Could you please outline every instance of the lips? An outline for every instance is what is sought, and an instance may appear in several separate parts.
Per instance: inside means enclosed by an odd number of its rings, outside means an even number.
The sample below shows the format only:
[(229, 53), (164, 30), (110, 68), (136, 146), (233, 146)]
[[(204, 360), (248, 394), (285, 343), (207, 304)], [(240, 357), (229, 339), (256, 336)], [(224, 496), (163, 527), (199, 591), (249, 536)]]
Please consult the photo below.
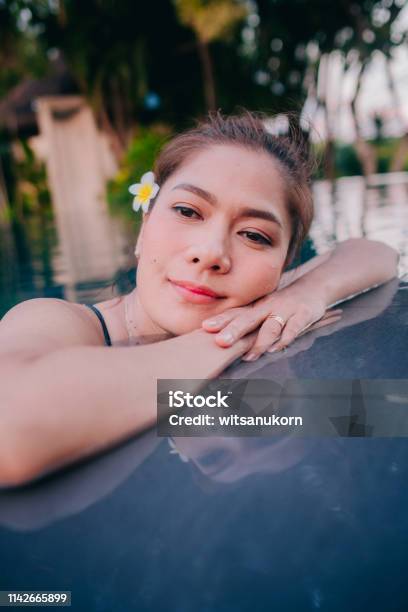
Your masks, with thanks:
[(225, 297), (215, 292), (208, 287), (203, 285), (199, 285), (195, 283), (189, 281), (179, 280), (172, 280), (170, 279), (173, 284), (188, 290), (196, 294), (208, 296), (214, 298), (222, 298)]
[(205, 306), (206, 305), (210, 305), (225, 297), (218, 294), (206, 286), (196, 284), (189, 281), (180, 281), (178, 280), (174, 281), (169, 278), (169, 284), (175, 292), (182, 303), (186, 303)]

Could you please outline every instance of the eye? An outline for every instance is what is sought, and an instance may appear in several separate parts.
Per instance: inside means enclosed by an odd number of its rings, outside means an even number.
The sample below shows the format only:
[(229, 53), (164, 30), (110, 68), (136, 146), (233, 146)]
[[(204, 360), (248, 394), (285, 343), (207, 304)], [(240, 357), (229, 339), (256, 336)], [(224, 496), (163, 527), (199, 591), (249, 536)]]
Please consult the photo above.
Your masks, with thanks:
[(272, 244), (270, 240), (264, 236), (256, 232), (246, 231), (242, 232), (239, 233), (243, 234), (246, 234), (249, 240), (254, 243), (257, 244), (261, 244), (269, 246), (273, 245)]
[(189, 207), (180, 205), (173, 206), (173, 210), (177, 211), (178, 215), (181, 216), (188, 218), (194, 218), (193, 215), (197, 215), (197, 217), (201, 216), (193, 209)]

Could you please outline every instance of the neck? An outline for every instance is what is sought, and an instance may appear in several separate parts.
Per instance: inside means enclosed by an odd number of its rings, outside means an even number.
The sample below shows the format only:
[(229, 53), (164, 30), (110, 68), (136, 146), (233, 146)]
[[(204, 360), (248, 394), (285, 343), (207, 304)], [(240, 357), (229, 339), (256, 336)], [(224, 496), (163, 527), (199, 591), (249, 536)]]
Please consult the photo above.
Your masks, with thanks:
[(125, 300), (125, 311), (126, 325), (129, 337), (130, 344), (148, 344), (167, 339), (173, 336), (170, 332), (166, 331), (149, 318), (141, 303), (138, 294), (136, 287), (132, 292), (126, 295)]

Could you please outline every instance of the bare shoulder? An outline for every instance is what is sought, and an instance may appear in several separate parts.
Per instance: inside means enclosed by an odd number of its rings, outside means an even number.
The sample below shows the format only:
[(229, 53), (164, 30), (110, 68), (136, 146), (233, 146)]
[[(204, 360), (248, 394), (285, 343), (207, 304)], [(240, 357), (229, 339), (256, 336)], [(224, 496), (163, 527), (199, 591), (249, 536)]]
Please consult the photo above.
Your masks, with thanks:
[(37, 355), (62, 348), (77, 345), (104, 345), (103, 337), (98, 322), (92, 312), (82, 304), (77, 304), (54, 298), (35, 298), (19, 303), (8, 311), (0, 321), (0, 355), (25, 351)]

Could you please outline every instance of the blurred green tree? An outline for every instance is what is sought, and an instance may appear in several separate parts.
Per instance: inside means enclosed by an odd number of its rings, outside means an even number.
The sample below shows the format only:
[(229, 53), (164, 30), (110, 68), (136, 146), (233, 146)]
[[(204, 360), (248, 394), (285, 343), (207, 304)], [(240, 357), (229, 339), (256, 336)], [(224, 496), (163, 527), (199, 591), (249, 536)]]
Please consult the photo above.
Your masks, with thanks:
[(15, 0), (11, 2), (0, 2), (0, 100), (13, 87), (17, 85), (22, 79), (28, 76), (41, 76), (45, 72), (47, 65), (47, 59), (40, 51), (38, 41), (38, 29), (29, 26), (32, 15), (27, 3), (19, 0)]
[[(219, 106), (228, 113), (239, 105), (266, 111), (301, 111), (307, 98), (315, 97), (315, 112), (323, 112), (326, 119), (326, 173), (334, 176), (334, 114), (327, 104), (329, 78), (325, 78), (327, 56), (336, 51), (342, 56), (344, 78), (351, 69), (356, 72), (356, 88), (349, 105), (354, 118), (357, 143), (363, 167), (368, 167), (372, 153), (363, 138), (358, 113), (358, 100), (365, 71), (375, 54), (381, 52), (389, 61), (395, 48), (406, 40), (406, 35), (396, 33), (394, 26), (403, 6), (402, 0), (334, 0), (328, 5), (327, 0), (185, 0), (159, 0), (136, 3), (129, 0), (0, 0), (1, 61), (3, 68), (0, 77), (0, 97), (24, 76), (43, 72), (48, 57), (57, 52), (61, 53), (83, 93), (90, 101), (100, 124), (110, 137), (117, 159), (121, 158), (140, 125), (148, 125), (158, 119), (180, 128), (207, 109)], [(392, 89), (394, 76), (389, 71), (389, 82)]]
[(362, 80), (366, 70), (376, 53), (380, 52), (388, 59), (392, 58), (393, 50), (407, 39), (407, 35), (395, 32), (395, 24), (405, 3), (400, 0), (365, 0), (361, 3), (354, 0), (338, 0), (329, 4), (324, 0), (257, 0), (260, 21), (258, 29), (255, 62), (266, 75), (265, 81), (279, 99), (279, 108), (301, 110), (307, 96), (314, 97), (316, 102), (315, 111), (323, 110), (326, 126), (326, 174), (334, 178), (335, 170), (334, 123), (336, 119), (336, 111), (331, 113), (327, 101), (330, 94), (330, 80), (327, 71), (331, 69), (326, 57), (334, 52), (341, 54), (343, 62), (343, 80), (350, 69), (355, 72), (355, 90), (350, 102), (350, 109), (354, 123), (357, 149), (363, 170), (368, 173), (376, 167), (375, 152), (363, 137), (357, 110)]
[(195, 34), (202, 68), (203, 86), (207, 110), (212, 111), (216, 109), (216, 92), (213, 65), (209, 48), (210, 43), (219, 40), (230, 40), (234, 28), (241, 22), (248, 12), (243, 3), (236, 0), (174, 0), (180, 22), (193, 30)]

